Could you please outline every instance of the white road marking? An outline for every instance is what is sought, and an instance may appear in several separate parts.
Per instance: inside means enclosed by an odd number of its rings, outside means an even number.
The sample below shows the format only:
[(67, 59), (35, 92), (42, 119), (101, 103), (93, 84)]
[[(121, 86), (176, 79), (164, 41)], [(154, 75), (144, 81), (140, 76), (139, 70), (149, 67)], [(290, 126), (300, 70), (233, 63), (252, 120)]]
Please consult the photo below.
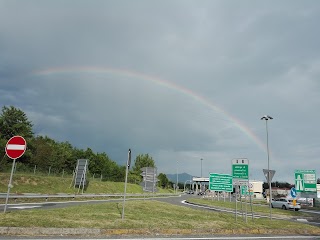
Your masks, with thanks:
[(9, 208), (20, 209), (29, 209), (42, 207), (40, 206), (9, 206)]

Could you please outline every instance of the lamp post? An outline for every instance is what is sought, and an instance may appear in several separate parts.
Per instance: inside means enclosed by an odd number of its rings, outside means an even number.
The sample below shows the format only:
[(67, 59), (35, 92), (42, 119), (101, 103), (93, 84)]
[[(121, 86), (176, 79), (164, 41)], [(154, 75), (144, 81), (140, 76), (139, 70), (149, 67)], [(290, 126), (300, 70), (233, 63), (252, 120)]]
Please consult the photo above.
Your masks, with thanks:
[(128, 174), (131, 163), (131, 149), (129, 149), (128, 152), (128, 158), (126, 166), (125, 184), (124, 189), (123, 205), (122, 214), (122, 220), (124, 219), (125, 213), (124, 215), (125, 211), (125, 206), (126, 194), (127, 184)]
[(177, 163), (176, 174), (176, 193), (177, 195), (178, 187), (178, 161), (177, 159)]
[(199, 177), (202, 177), (202, 163), (203, 159), (201, 157), (200, 161), (201, 159), (201, 176)]
[(272, 219), (271, 212), (272, 205), (271, 207), (272, 195), (271, 183), (270, 174), (270, 168), (269, 151), (268, 134), (268, 120), (272, 120), (273, 119), (272, 117), (268, 115), (263, 115), (265, 116), (261, 117), (261, 120), (265, 120), (266, 124), (266, 128), (267, 142), (267, 152), (268, 168), (268, 177), (269, 193), (269, 201), (270, 215), (270, 219)]

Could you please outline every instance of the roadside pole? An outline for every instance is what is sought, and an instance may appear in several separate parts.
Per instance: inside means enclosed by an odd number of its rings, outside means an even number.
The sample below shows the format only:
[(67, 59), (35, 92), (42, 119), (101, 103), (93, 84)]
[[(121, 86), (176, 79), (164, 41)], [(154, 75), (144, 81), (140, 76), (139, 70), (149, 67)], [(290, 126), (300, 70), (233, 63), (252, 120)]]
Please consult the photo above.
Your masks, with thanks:
[(4, 209), (4, 213), (6, 213), (7, 206), (10, 192), (10, 190), (13, 186), (12, 185), (12, 180), (16, 165), (16, 159), (20, 158), (25, 152), (26, 150), (27, 143), (25, 139), (21, 136), (12, 136), (8, 141), (5, 148), (6, 155), (13, 160), (12, 168), (9, 182), (5, 205)]
[(252, 222), (254, 218), (253, 217), (253, 209), (252, 196), (250, 192), (250, 204), (251, 208)]
[(15, 163), (16, 159), (13, 159), (12, 169), (11, 172), (10, 179), (9, 181), (7, 194), (6, 199), (4, 210), (4, 213), (6, 213), (8, 201), (10, 192), (10, 190), (12, 187), (12, 179), (15, 166)]
[(130, 167), (131, 159), (131, 149), (129, 149), (128, 152), (128, 159), (126, 167), (125, 185), (124, 190), (124, 195), (122, 214), (122, 221), (124, 218), (125, 206), (126, 190), (127, 185), (128, 171)]
[(242, 218), (244, 218), (244, 215), (242, 202), (242, 198), (241, 187), (240, 189), (240, 194), (239, 192), (240, 196), (240, 204), (241, 210)]
[(250, 185), (249, 179), (248, 177), (247, 187), (246, 188), (245, 197), (246, 211), (246, 224), (247, 222), (248, 208), (248, 193), (250, 196), (249, 187), (249, 183)]
[(236, 209), (235, 213), (236, 217), (235, 215), (236, 221), (237, 223), (237, 217), (238, 213), (237, 202), (238, 195), (239, 187), (238, 185), (235, 185), (235, 197)]

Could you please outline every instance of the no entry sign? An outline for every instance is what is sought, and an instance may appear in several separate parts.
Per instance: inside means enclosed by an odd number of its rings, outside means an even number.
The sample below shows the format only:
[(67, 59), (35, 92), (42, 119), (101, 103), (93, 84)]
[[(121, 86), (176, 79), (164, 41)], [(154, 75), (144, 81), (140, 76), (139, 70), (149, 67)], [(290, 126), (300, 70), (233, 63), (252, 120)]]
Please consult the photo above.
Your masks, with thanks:
[(12, 159), (16, 159), (22, 156), (24, 153), (26, 149), (26, 141), (23, 137), (19, 136), (15, 136), (10, 139), (7, 142), (5, 150), (8, 157)]

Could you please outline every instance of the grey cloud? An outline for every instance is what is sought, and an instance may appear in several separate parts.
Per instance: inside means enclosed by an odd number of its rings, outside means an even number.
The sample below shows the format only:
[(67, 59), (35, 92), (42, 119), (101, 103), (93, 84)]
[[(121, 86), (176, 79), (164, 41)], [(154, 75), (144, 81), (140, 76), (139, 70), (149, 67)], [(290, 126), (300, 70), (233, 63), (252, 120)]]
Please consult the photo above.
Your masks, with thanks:
[[(320, 149), (316, 143), (319, 133), (317, 126), (319, 99), (319, 53), (318, 49), (319, 35), (318, 27), (320, 6), (317, 1), (276, 1), (266, 2), (244, 1), (92, 1), (24, 1), (0, 1), (0, 101), (5, 105), (12, 104), (25, 110), (35, 124), (37, 134), (46, 134), (60, 141), (69, 141), (79, 147), (90, 147), (96, 151), (104, 151), (117, 161), (122, 162), (123, 154), (130, 146), (135, 154), (147, 152), (154, 156), (160, 171), (174, 173), (176, 161), (183, 163), (185, 171), (195, 175), (199, 174), (199, 159), (204, 157), (207, 171), (229, 172), (232, 157), (249, 157), (253, 178), (263, 178), (262, 169), (266, 167), (266, 152), (246, 133), (240, 130), (237, 119), (263, 142), (266, 141), (265, 123), (259, 119), (263, 114), (271, 114), (274, 118), (269, 127), (272, 166), (277, 170), (276, 179), (293, 180), (293, 166), (315, 168)], [(50, 69), (80, 69), (85, 66), (106, 67), (132, 71), (168, 80), (189, 91), (184, 92), (125, 75), (75, 71), (51, 74), (35, 74)], [(220, 107), (227, 115), (213, 109), (194, 98), (192, 93), (203, 97), (213, 106)], [(301, 164), (301, 158), (310, 164), (306, 167)]]

